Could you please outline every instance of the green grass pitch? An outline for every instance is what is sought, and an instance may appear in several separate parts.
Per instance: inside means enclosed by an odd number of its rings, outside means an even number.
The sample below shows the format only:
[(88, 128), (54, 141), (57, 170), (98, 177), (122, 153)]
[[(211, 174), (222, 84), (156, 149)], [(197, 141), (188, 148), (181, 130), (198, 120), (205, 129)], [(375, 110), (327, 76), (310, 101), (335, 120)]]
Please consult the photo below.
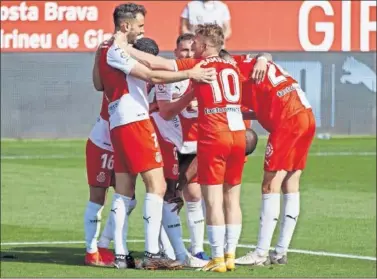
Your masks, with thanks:
[[(372, 260), (312, 254), (319, 251), (376, 258), (376, 138), (337, 138), (329, 140), (316, 140), (313, 145), (307, 168), (302, 179), (301, 198), (301, 213), (291, 248), (298, 249), (300, 253), (289, 253), (289, 265), (257, 268), (239, 267), (235, 272), (226, 274), (202, 273), (194, 270), (149, 272), (141, 270), (122, 270), (87, 267), (83, 265), (85, 251), (84, 244), (52, 244), (47, 242), (58, 241), (82, 241), (84, 237), (83, 224), (83, 215), (88, 197), (88, 188), (86, 184), (85, 159), (85, 140), (27, 141), (2, 140), (1, 148), (1, 277), (187, 277), (368, 277), (376, 277), (376, 261)], [(266, 140), (260, 140), (258, 148), (245, 167), (242, 190), (242, 205), (244, 220), (241, 244), (255, 244), (257, 240), (260, 200), (260, 184), (262, 176), (263, 154)], [(137, 190), (138, 205), (130, 217), (129, 240), (141, 240), (143, 236), (142, 207), (144, 188), (139, 180)], [(143, 251), (143, 242), (131, 242), (129, 248), (139, 254)], [(185, 238), (189, 238), (185, 223), (185, 213), (181, 212)], [(107, 217), (112, 190), (104, 214), (103, 220)], [(247, 252), (247, 248), (239, 248), (237, 253), (239, 256)], [(22, 242), (46, 242), (31, 245)], [(272, 243), (275, 244), (277, 233)]]

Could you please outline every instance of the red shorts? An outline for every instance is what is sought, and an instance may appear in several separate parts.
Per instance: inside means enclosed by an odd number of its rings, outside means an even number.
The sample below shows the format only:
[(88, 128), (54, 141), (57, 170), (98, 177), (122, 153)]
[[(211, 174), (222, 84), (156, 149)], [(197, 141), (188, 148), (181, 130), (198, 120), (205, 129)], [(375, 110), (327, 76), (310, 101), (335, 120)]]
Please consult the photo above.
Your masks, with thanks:
[(131, 123), (113, 128), (110, 133), (111, 135), (111, 139), (114, 150), (114, 169), (116, 173), (129, 173), (134, 175), (153, 169), (163, 167), (163, 162), (162, 157), (156, 134), (150, 119), (140, 121)]
[(245, 138), (245, 131), (237, 131), (235, 132), (221, 132), (217, 134), (209, 134), (204, 137), (200, 137), (198, 144), (198, 182), (202, 185), (217, 185), (226, 183), (230, 185), (237, 185), (241, 183), (243, 168), (244, 168), (245, 154), (245, 147), (246, 143)]
[(278, 128), (270, 134), (268, 140), (266, 148), (264, 166), (264, 171), (277, 171), (282, 170), (289, 171), (302, 170), (305, 168), (308, 154), (311, 144), (315, 134), (316, 127), (314, 114), (311, 109), (309, 109), (298, 113), (287, 120)]
[(163, 170), (165, 179), (179, 180), (178, 179), (179, 170), (178, 167), (178, 158), (176, 148), (171, 142), (165, 140), (162, 136), (153, 118), (154, 117), (151, 117), (151, 121), (153, 125), (156, 132), (157, 138), (160, 146), (162, 157), (164, 164)]
[(114, 164), (113, 152), (103, 149), (97, 146), (88, 138), (86, 145), (86, 162), (87, 178), (89, 186), (98, 187), (105, 187), (107, 188), (115, 185), (115, 180), (113, 168)]

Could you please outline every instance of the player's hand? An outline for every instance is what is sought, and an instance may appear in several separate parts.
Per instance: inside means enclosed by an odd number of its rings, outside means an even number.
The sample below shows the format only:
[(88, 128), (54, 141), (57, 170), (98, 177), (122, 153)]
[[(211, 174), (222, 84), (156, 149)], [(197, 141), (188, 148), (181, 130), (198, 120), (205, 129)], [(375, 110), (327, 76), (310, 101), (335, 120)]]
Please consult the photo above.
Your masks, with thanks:
[(183, 207), (184, 203), (182, 191), (178, 190), (176, 190), (176, 196), (168, 201), (168, 203), (176, 203), (176, 206), (170, 211), (173, 212), (177, 211), (177, 213), (178, 215)]
[(253, 71), (251, 77), (257, 84), (263, 81), (267, 72), (267, 59), (263, 57), (261, 58), (259, 58), (254, 66)]
[(195, 99), (193, 100), (189, 103), (189, 104), (186, 109), (189, 112), (197, 112), (198, 110), (198, 103), (196, 99)]
[(201, 68), (201, 67), (204, 63), (204, 61), (201, 62), (195, 65), (192, 69), (188, 71), (189, 75), (189, 78), (194, 80), (198, 82), (209, 83), (210, 83), (216, 79), (216, 74), (217, 76), (216, 69), (214, 68)]

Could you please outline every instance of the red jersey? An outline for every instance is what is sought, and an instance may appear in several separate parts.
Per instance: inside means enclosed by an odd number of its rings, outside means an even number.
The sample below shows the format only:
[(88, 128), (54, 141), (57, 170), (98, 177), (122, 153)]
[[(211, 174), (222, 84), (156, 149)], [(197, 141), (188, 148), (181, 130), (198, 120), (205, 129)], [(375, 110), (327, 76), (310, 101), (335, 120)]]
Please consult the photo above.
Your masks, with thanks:
[[(248, 78), (242, 85), (242, 105), (254, 111), (259, 122), (268, 132), (272, 132), (279, 126), (281, 122), (295, 115), (301, 111), (311, 107), (304, 93), (296, 80), (292, 77), (277, 64), (269, 62), (267, 66), (267, 73), (265, 78), (261, 83), (257, 84)], [(233, 56), (237, 63), (239, 68), (243, 76), (250, 77), (255, 64), (257, 60), (243, 56)]]
[(208, 133), (245, 130), (245, 126), (242, 118), (241, 107), (241, 88), (240, 75), (236, 64), (225, 60), (217, 56), (215, 57), (209, 57), (204, 59), (183, 59), (176, 60), (178, 70), (190, 69), (202, 60), (205, 61), (202, 67), (207, 68), (215, 68), (218, 74), (216, 80), (210, 84), (193, 82), (192, 84), (198, 103), (198, 121), (199, 137)]
[(101, 109), (100, 114), (101, 118), (107, 121), (109, 121), (109, 117), (108, 108), (109, 103), (105, 95), (105, 93), (103, 93), (102, 100)]

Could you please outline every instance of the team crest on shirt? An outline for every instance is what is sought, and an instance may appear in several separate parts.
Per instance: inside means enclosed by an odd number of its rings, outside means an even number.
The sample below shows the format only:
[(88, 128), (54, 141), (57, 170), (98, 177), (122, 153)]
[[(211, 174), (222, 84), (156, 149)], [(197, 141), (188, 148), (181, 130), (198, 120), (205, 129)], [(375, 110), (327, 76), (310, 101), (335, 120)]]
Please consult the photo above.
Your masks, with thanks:
[(162, 160), (162, 156), (160, 152), (156, 152), (155, 159), (157, 163), (160, 163)]
[(162, 93), (166, 92), (166, 85), (162, 84), (157, 84), (157, 92), (162, 92)]
[(176, 164), (175, 163), (172, 169), (173, 176), (174, 175), (178, 175), (178, 165)]
[(272, 147), (271, 143), (268, 143), (266, 147), (265, 156), (266, 157), (270, 157), (273, 153), (273, 145)]
[(106, 176), (104, 172), (100, 172), (97, 176), (97, 180), (100, 184), (101, 183), (105, 182), (106, 178)]

